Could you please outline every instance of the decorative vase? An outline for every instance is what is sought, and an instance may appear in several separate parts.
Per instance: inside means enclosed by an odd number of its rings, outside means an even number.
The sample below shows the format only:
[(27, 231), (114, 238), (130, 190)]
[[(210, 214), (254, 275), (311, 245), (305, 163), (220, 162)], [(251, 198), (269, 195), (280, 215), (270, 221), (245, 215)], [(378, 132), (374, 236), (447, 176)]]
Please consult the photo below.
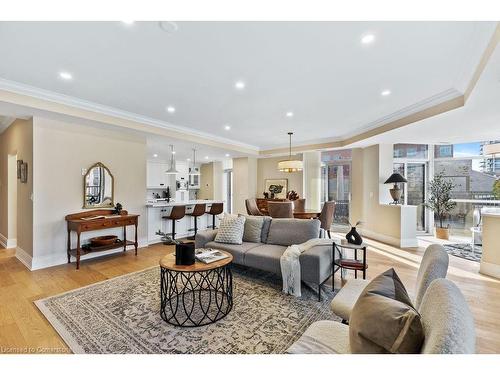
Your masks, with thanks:
[(356, 227), (351, 227), (351, 229), (345, 236), (349, 244), (361, 245), (363, 241), (363, 240), (359, 233), (357, 232)]
[(180, 244), (176, 244), (175, 257), (176, 255), (176, 265), (193, 265), (195, 262), (195, 244), (193, 243), (178, 243)]

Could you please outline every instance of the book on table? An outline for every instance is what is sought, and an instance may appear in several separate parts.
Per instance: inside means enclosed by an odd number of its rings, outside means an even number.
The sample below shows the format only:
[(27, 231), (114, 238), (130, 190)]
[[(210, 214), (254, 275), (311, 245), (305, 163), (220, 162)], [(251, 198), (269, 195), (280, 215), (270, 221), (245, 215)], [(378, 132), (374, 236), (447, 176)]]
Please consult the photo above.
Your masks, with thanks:
[(195, 255), (196, 259), (201, 262), (207, 264), (215, 262), (229, 257), (225, 254), (218, 250), (210, 249), (197, 249)]

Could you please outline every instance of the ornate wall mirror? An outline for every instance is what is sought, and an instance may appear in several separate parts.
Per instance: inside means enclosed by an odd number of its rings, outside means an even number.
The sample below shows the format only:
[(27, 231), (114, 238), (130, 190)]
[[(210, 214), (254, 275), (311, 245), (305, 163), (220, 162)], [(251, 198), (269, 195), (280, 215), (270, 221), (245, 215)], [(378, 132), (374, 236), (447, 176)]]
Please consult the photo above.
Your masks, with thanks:
[(114, 180), (112, 175), (107, 167), (101, 163), (97, 163), (91, 166), (84, 177), (84, 185), (83, 208), (114, 207)]

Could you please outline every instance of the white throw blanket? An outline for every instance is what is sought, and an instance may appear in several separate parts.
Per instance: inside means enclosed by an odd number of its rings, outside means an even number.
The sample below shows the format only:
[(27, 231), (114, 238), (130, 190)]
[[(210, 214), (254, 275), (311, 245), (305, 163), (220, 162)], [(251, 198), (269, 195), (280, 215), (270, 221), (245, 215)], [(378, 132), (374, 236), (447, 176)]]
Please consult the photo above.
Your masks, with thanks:
[(283, 284), (283, 292), (297, 297), (301, 297), (301, 278), (299, 257), (303, 252), (308, 250), (315, 246), (331, 246), (334, 241), (333, 239), (321, 238), (315, 238), (299, 245), (292, 245), (287, 248), (280, 258), (280, 262)]

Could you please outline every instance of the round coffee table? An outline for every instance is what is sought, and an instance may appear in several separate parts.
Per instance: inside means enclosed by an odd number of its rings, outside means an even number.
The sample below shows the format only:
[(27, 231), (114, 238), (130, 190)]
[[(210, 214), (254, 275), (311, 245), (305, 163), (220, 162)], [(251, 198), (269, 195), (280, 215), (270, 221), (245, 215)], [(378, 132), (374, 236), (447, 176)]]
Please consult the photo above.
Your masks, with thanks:
[(207, 264), (197, 261), (192, 266), (175, 265), (175, 258), (174, 254), (167, 255), (160, 260), (161, 278), (161, 301), (160, 314), (163, 320), (176, 326), (189, 327), (197, 327), (213, 323), (223, 318), (231, 311), (233, 304), (232, 281), (232, 274), (230, 265), (233, 259), (232, 254), (222, 251), (221, 252), (229, 256), (222, 260)]

